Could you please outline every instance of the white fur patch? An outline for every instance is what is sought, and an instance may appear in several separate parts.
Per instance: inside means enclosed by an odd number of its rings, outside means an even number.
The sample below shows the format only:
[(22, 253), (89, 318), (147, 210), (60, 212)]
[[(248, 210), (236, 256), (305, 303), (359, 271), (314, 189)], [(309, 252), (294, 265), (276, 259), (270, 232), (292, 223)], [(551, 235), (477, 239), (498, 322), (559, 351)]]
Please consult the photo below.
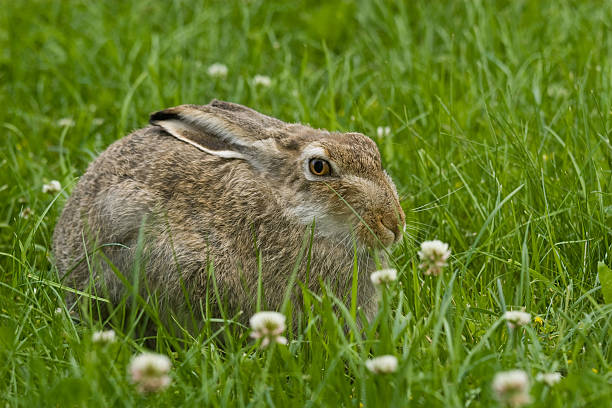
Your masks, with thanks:
[(351, 231), (350, 225), (325, 212), (325, 208), (321, 208), (321, 205), (305, 202), (304, 202), (296, 206), (286, 209), (286, 211), (290, 216), (298, 219), (301, 224), (311, 226), (314, 220), (315, 226), (315, 233), (320, 236), (328, 237), (337, 236), (344, 236)]
[(303, 151), (301, 155), (301, 159), (308, 159), (314, 157), (318, 157), (327, 159), (328, 157), (326, 150), (322, 147), (317, 144), (311, 144), (307, 146), (306, 146)]

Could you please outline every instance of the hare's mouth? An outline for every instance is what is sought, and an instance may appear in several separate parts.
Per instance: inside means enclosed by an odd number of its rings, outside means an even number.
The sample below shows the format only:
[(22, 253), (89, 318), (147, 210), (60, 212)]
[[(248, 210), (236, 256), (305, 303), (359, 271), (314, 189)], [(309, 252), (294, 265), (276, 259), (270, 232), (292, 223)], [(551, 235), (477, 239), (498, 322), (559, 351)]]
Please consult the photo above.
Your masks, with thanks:
[(355, 231), (357, 238), (371, 248), (377, 249), (381, 248), (388, 247), (399, 241), (403, 236), (402, 232), (403, 226), (399, 220), (395, 220), (391, 218), (386, 218), (380, 217), (369, 222), (362, 221), (356, 226)]

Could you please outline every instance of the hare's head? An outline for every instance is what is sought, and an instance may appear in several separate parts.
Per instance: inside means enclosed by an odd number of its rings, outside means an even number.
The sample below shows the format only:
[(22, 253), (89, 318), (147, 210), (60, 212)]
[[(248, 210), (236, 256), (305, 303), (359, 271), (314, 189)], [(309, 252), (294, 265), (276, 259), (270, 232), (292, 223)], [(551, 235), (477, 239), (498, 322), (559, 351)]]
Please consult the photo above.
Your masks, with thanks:
[(209, 154), (228, 159), (241, 160), (249, 163), (258, 182), (269, 185), (277, 194), (277, 200), (285, 205), (285, 215), (304, 225), (314, 225), (317, 234), (334, 239), (345, 240), (348, 245), (353, 233), (360, 244), (370, 247), (389, 246), (401, 238), (405, 219), (394, 184), (382, 167), (379, 151), (372, 140), (360, 133), (341, 133), (315, 129), (299, 124), (289, 124), (262, 114), (243, 106), (226, 102), (214, 101), (205, 106), (183, 105), (155, 113), (151, 117), (151, 123), (161, 127), (175, 137)]

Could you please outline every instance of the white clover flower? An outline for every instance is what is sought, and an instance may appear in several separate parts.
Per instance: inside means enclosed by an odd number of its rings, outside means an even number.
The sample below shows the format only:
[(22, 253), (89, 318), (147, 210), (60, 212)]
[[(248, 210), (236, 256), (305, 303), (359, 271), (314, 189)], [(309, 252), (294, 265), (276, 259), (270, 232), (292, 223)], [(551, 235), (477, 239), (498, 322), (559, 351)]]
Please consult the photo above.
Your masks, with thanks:
[(29, 207), (24, 207), (20, 212), (19, 216), (24, 219), (29, 219), (30, 217), (33, 213), (32, 209)]
[(92, 337), (92, 341), (93, 343), (102, 345), (114, 343), (116, 340), (116, 335), (114, 331), (115, 330), (108, 330), (104, 331), (98, 331), (93, 333)]
[(56, 315), (60, 315), (63, 314), (63, 309), (61, 307), (57, 307), (54, 312)]
[(524, 326), (530, 323), (531, 319), (531, 315), (523, 311), (508, 311), (504, 313), (503, 317), (507, 322), (507, 323), (510, 328), (514, 328)]
[(260, 85), (263, 87), (270, 87), (272, 82), (270, 77), (269, 76), (259, 75), (255, 75), (254, 78), (254, 83), (256, 86)]
[(442, 272), (442, 268), (447, 265), (447, 260), (449, 257), (451, 252), (447, 243), (444, 243), (439, 240), (433, 240), (431, 241), (424, 241), (421, 245), (421, 249), (418, 253), (421, 260), (420, 268), (424, 270), (424, 274), (436, 276)]
[(526, 372), (522, 370), (512, 370), (510, 371), (500, 372), (495, 375), (492, 385), (495, 396), (502, 404), (506, 404), (513, 407), (519, 407), (528, 404), (531, 400), (529, 393), (529, 380)]
[(384, 126), (386, 127), (379, 126), (378, 128), (377, 126), (376, 132), (378, 137), (381, 138), (384, 136), (389, 136), (391, 133), (391, 128), (388, 126)]
[(552, 387), (556, 384), (561, 381), (562, 377), (560, 373), (558, 372), (552, 372), (550, 373), (538, 373), (535, 379), (539, 382), (542, 382)]
[(61, 186), (60, 182), (56, 180), (53, 180), (48, 183), (43, 185), (42, 187), (42, 191), (43, 193), (54, 194), (60, 191), (61, 191)]
[(261, 347), (266, 348), (272, 341), (283, 345), (287, 344), (287, 339), (280, 335), (286, 330), (285, 319), (286, 319), (284, 315), (277, 312), (266, 311), (255, 313), (250, 319), (250, 325), (253, 331), (250, 337), (257, 339), (262, 339)]
[(57, 125), (60, 127), (71, 127), (75, 126), (75, 121), (71, 118), (62, 118), (57, 121)]
[(397, 280), (397, 269), (382, 269), (374, 272), (370, 275), (371, 280), (374, 285), (379, 286), (382, 284), (390, 283)]
[(547, 94), (549, 97), (558, 98), (562, 98), (568, 95), (569, 95), (569, 91), (559, 83), (554, 83), (547, 86)]
[(214, 78), (219, 78), (223, 79), (227, 77), (228, 72), (228, 68), (226, 65), (219, 63), (215, 63), (211, 65), (210, 65), (207, 70), (208, 75)]
[(168, 376), (171, 366), (170, 360), (167, 356), (148, 352), (146, 352), (132, 358), (128, 369), (132, 380), (137, 385), (139, 392), (154, 392), (163, 390), (170, 385), (171, 381), (170, 377)]
[(396, 371), (398, 366), (398, 361), (396, 357), (392, 355), (384, 355), (372, 359), (368, 359), (365, 363), (368, 370), (376, 374), (385, 374), (392, 373)]

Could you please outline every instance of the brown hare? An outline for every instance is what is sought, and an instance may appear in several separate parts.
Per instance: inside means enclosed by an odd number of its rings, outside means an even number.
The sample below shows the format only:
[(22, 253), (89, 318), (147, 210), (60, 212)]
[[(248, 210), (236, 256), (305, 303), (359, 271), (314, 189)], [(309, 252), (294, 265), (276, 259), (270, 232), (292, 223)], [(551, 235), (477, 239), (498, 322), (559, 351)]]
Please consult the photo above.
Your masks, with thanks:
[[(341, 133), (315, 129), (299, 124), (289, 124), (237, 104), (214, 100), (208, 106), (182, 105), (151, 114), (150, 126), (136, 131), (112, 144), (89, 167), (76, 186), (67, 202), (54, 232), (53, 250), (59, 272), (73, 288), (94, 292), (116, 303), (130, 293), (116, 272), (133, 282), (136, 258), (142, 270), (141, 295), (155, 293), (162, 313), (187, 316), (187, 298), (202, 320), (199, 303), (216, 303), (211, 281), (211, 270), (229, 316), (243, 310), (244, 321), (255, 309), (259, 276), (266, 308), (279, 310), (291, 273), (297, 267), (297, 279), (316, 292), (323, 281), (341, 298), (347, 299), (351, 291), (353, 265), (356, 254), (358, 270), (358, 302), (368, 316), (376, 310), (375, 290), (368, 276), (376, 268), (372, 252), (397, 242), (402, 236), (405, 219), (394, 184), (382, 167), (379, 151), (373, 141), (360, 133)], [(313, 240), (298, 266), (299, 254), (305, 238)], [(301, 309), (298, 295), (292, 298), (295, 309)], [(216, 306), (208, 309), (213, 318), (219, 311)]]

